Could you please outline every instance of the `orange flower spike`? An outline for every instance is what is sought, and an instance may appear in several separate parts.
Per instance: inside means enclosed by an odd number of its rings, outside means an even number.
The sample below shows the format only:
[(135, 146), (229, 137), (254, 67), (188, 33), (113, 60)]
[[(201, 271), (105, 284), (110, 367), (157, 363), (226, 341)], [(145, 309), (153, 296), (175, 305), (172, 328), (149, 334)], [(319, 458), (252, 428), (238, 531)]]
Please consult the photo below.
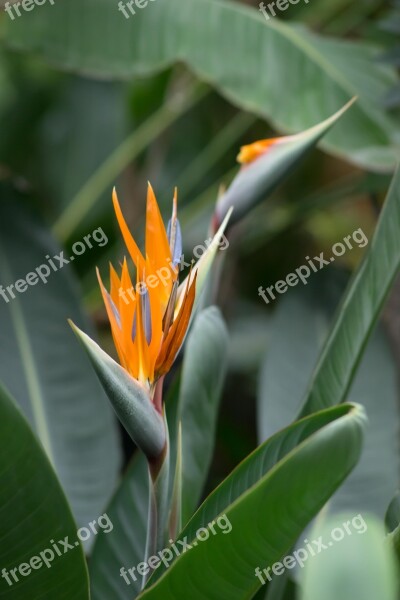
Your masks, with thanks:
[(98, 273), (99, 282), (111, 327), (113, 338), (122, 367), (148, 391), (154, 403), (156, 386), (158, 380), (169, 371), (182, 345), (188, 328), (195, 299), (197, 273), (190, 273), (178, 303), (178, 278), (182, 249), (182, 236), (177, 214), (177, 193), (175, 189), (171, 218), (166, 231), (152, 187), (149, 183), (147, 198), (146, 223), (146, 258), (144, 258), (131, 234), (123, 216), (115, 190), (113, 194), (113, 199), (116, 216), (124, 239), (136, 268), (136, 286), (132, 285), (127, 260), (123, 260), (120, 277), (110, 264), (110, 293), (106, 290)]

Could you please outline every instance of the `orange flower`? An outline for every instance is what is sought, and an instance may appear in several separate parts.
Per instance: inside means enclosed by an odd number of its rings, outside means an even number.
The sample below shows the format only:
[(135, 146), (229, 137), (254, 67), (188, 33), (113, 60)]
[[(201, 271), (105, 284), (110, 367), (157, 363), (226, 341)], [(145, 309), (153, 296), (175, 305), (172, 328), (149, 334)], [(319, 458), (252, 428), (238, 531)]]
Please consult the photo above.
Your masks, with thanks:
[(270, 149), (270, 147), (284, 140), (289, 138), (289, 136), (285, 138), (271, 138), (260, 140), (248, 145), (242, 146), (239, 153), (237, 157), (237, 161), (242, 164), (246, 165), (252, 162), (264, 154)]
[(195, 298), (197, 270), (191, 271), (183, 288), (178, 289), (178, 278), (182, 247), (180, 226), (177, 217), (177, 194), (175, 190), (172, 215), (166, 231), (153, 190), (149, 183), (147, 197), (145, 253), (144, 257), (132, 236), (122, 213), (115, 189), (113, 193), (114, 208), (120, 229), (131, 258), (136, 268), (136, 285), (132, 283), (126, 259), (122, 263), (120, 277), (110, 264), (110, 292), (107, 291), (97, 270), (100, 286), (111, 327), (113, 338), (120, 362), (124, 369), (152, 393), (159, 378), (169, 371), (183, 342), (190, 320)]

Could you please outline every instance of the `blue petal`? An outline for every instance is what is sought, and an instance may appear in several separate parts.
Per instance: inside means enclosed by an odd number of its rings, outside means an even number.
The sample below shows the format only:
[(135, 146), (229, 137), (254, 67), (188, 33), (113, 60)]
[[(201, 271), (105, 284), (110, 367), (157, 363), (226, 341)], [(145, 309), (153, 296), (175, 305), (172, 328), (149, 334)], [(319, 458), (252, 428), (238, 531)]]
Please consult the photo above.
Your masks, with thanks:
[(182, 236), (180, 224), (178, 218), (174, 218), (169, 220), (167, 230), (167, 234), (170, 246), (172, 257), (173, 265), (177, 266), (180, 262), (182, 254)]
[(121, 318), (118, 310), (109, 293), (107, 291), (107, 298), (109, 302), (110, 306), (115, 317), (118, 325), (121, 330)]
[(145, 334), (146, 339), (148, 346), (151, 342), (152, 336), (152, 330), (151, 313), (149, 295), (147, 288), (145, 292), (142, 296), (141, 294), (142, 310)]
[(137, 330), (137, 320), (136, 315), (137, 317), (136, 310), (135, 312), (132, 326), (131, 337), (133, 342), (135, 341)]

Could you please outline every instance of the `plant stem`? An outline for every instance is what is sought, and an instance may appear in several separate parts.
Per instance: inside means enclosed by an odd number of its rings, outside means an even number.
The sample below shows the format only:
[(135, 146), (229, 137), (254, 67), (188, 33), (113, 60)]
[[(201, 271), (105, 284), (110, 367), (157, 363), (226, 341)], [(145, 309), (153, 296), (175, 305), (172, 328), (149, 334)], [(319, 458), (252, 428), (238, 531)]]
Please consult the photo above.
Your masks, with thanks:
[[(166, 430), (166, 445), (160, 457), (148, 463), (149, 471), (149, 484), (150, 492), (149, 499), (148, 522), (145, 563), (150, 559), (148, 558), (167, 546), (167, 529), (169, 506), (169, 477), (170, 447), (169, 436), (166, 418), (164, 410), (164, 418)], [(149, 577), (145, 575), (143, 579), (143, 588)]]

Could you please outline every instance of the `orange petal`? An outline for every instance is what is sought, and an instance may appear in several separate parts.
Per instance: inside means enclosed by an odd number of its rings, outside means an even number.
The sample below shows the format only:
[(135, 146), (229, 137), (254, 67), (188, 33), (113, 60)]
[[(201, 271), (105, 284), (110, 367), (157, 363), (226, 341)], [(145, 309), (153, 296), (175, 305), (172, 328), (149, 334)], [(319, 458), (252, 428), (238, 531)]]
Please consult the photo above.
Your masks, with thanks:
[(189, 324), (195, 298), (195, 292), (197, 273), (195, 273), (192, 283), (189, 288), (189, 278), (185, 297), (178, 315), (171, 327), (163, 344), (159, 355), (157, 359), (155, 370), (159, 377), (169, 371), (183, 342)]
[(149, 182), (148, 187), (146, 217), (146, 256), (150, 264), (153, 273), (160, 270), (162, 277), (159, 288), (159, 293), (164, 310), (170, 295), (175, 274), (171, 267), (171, 253), (167, 235), (155, 196), (153, 189)]
[(247, 145), (241, 147), (240, 152), (237, 157), (237, 161), (242, 164), (249, 164), (255, 160), (263, 154), (273, 145), (274, 145), (284, 138), (270, 138), (257, 141), (251, 144)]
[[(123, 344), (122, 330), (116, 316), (110, 301), (111, 299), (102, 281), (100, 273), (96, 267), (96, 271), (105, 306), (111, 327), (112, 334), (115, 346), (122, 366), (127, 369), (128, 367), (127, 361), (125, 355)], [(115, 307), (116, 311), (118, 309)]]
[(133, 237), (130, 232), (122, 213), (119, 203), (116, 190), (114, 187), (113, 194), (113, 203), (115, 212), (122, 235), (131, 257), (137, 269), (141, 272), (145, 266), (145, 262), (144, 258), (137, 245)]
[(125, 293), (123, 298), (121, 298), (120, 307), (123, 342), (126, 355), (128, 358), (131, 365), (131, 361), (135, 364), (134, 350), (132, 338), (132, 330), (137, 300), (129, 273), (126, 258), (124, 260), (122, 267), (121, 282), (121, 286)]
[(155, 195), (150, 183), (148, 183), (147, 203), (146, 214), (146, 254), (149, 258), (152, 264), (154, 269), (158, 269), (164, 266), (169, 266), (169, 260), (171, 260), (171, 254), (167, 234), (155, 196)]

